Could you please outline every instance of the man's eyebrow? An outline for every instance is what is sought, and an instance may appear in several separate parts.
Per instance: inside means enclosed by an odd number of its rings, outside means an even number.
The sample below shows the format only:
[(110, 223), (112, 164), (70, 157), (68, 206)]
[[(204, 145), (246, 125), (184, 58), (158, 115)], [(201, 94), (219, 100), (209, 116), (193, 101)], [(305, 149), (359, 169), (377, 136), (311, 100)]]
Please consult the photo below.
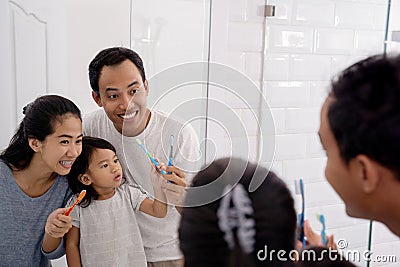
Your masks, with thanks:
[(134, 85), (139, 84), (139, 82), (137, 81), (135, 81), (131, 83), (126, 87), (128, 88)]
[(106, 88), (105, 91), (105, 92), (112, 91), (118, 91), (118, 89), (116, 88), (108, 87), (110, 88)]

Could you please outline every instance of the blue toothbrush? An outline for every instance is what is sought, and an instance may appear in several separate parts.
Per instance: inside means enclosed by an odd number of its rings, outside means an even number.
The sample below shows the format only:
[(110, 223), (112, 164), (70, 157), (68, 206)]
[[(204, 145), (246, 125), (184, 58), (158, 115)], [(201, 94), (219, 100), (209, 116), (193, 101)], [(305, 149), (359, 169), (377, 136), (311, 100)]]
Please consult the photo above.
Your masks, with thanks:
[[(174, 137), (172, 134), (170, 137), (170, 150), (169, 157), (168, 166), (173, 166), (173, 151), (174, 141)], [(168, 172), (168, 174), (172, 174), (172, 172)]]
[(300, 227), (299, 240), (302, 242), (303, 248), (306, 246), (306, 242), (304, 232), (304, 225), (305, 209), (304, 190), (303, 180), (300, 178), (299, 180), (295, 180), (295, 193), (301, 195), (302, 203), (301, 213), (298, 214), (298, 219)]
[(316, 215), (318, 222), (319, 220), (322, 225), (322, 228), (321, 233), (322, 243), (325, 245), (327, 245), (327, 240), (325, 231), (326, 229), (326, 227), (324, 215), (320, 214), (318, 214)]
[(160, 169), (159, 164), (154, 158), (147, 150), (139, 139), (136, 139), (136, 141), (138, 144), (146, 154), (151, 161), (162, 174), (164, 175), (167, 173), (164, 170)]

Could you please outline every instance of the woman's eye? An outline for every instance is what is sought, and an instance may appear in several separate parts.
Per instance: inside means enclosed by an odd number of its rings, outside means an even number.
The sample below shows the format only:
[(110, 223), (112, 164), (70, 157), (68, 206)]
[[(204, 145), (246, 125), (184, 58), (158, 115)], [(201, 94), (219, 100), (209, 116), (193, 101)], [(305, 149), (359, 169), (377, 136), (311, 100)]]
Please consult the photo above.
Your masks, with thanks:
[(82, 139), (80, 139), (76, 141), (77, 144), (81, 144), (82, 143)]
[(111, 95), (108, 96), (109, 99), (113, 99), (117, 98), (117, 95), (115, 94)]
[(59, 143), (64, 144), (69, 144), (69, 141), (67, 140), (63, 140)]
[(108, 166), (108, 164), (104, 164), (103, 163), (102, 168), (107, 168)]
[(131, 95), (135, 95), (137, 93), (138, 89), (135, 89), (131, 90)]
[(118, 163), (119, 161), (119, 159), (115, 159), (114, 162), (114, 163)]

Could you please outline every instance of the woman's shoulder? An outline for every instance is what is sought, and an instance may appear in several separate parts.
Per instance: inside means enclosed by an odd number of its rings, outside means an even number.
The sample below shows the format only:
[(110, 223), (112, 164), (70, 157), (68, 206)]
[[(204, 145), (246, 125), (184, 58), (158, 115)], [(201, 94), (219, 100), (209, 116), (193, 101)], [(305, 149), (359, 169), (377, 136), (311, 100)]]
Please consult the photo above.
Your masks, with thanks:
[(10, 167), (5, 161), (1, 160), (0, 161), (0, 174), (2, 177), (7, 176), (12, 176), (11, 168)]

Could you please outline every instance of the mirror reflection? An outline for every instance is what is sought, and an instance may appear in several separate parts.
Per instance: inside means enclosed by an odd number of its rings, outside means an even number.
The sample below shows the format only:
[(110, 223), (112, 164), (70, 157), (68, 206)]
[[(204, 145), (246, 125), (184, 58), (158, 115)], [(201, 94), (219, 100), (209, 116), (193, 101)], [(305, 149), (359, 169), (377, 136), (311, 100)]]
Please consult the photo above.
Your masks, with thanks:
[[(60, 94), (75, 102), (84, 115), (100, 109), (93, 99), (88, 76), (88, 65), (103, 48), (117, 46), (127, 47), (137, 52), (143, 60), (148, 86), (147, 107), (169, 115), (183, 124), (190, 123), (198, 138), (200, 151), (198, 164), (208, 166), (216, 159), (227, 156), (241, 157), (273, 171), (282, 178), (293, 194), (297, 214), (301, 212), (302, 197), (294, 188), (301, 177), (303, 184), (305, 209), (303, 216), (317, 233), (321, 233), (322, 225), (317, 215), (324, 215), (327, 235), (334, 235), (336, 241), (345, 240), (347, 250), (363, 251), (369, 248), (376, 254), (397, 255), (400, 242), (383, 224), (352, 218), (346, 214), (343, 202), (325, 179), (326, 156), (317, 133), (320, 125), (320, 111), (331, 85), (331, 81), (344, 68), (370, 55), (381, 53), (398, 53), (400, 49), (399, 33), (400, 21), (393, 13), (400, 8), (400, 1), (360, 0), (334, 0), (330, 1), (302, 0), (239, 1), (181, 0), (122, 0), (115, 3), (106, 0), (62, 1), (39, 0), (34, 2), (25, 0), (10, 0), (0, 2), (0, 32), (4, 37), (1, 52), (3, 62), (0, 73), (4, 85), (3, 104), (0, 108), (3, 125), (0, 130), (2, 148), (6, 147), (18, 124), (23, 119), (22, 108), (38, 96), (45, 94)], [(265, 17), (265, 5), (273, 6), (275, 13)], [(358, 266), (365, 266), (369, 263), (364, 259), (352, 261)], [(57, 266), (66, 266), (65, 258), (53, 262)], [(168, 154), (169, 136), (163, 151)]]

